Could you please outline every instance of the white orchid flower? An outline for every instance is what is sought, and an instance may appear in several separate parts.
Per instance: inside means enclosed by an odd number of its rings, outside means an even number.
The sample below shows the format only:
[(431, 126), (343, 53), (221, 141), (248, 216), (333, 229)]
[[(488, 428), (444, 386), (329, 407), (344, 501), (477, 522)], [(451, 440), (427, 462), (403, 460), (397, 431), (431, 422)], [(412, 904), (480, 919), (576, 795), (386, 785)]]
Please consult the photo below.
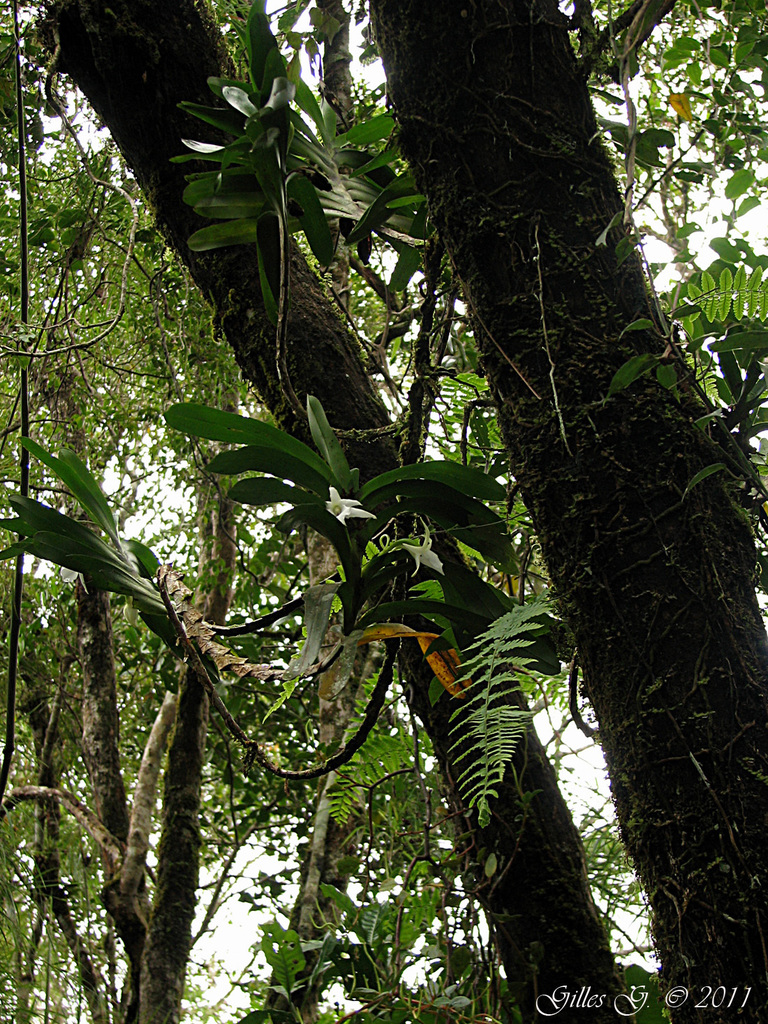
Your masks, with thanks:
[(346, 519), (351, 518), (359, 518), (368, 519), (377, 518), (374, 514), (365, 510), (361, 506), (361, 502), (355, 499), (341, 498), (336, 488), (331, 486), (329, 490), (330, 500), (325, 503), (326, 509), (342, 523), (345, 523)]
[(127, 597), (125, 605), (123, 609), (123, 614), (126, 620), (131, 626), (136, 627), (138, 626), (139, 618), (139, 614), (138, 610), (135, 606), (131, 597)]
[(443, 564), (440, 558), (431, 550), (432, 546), (432, 540), (429, 529), (425, 528), (424, 538), (421, 544), (402, 543), (402, 547), (415, 559), (415, 567), (413, 575), (415, 575), (423, 565), (434, 570), (440, 574), (444, 574)]
[(66, 583), (74, 583), (79, 579), (86, 593), (88, 593), (83, 574), (63, 566), (59, 569), (60, 578)]

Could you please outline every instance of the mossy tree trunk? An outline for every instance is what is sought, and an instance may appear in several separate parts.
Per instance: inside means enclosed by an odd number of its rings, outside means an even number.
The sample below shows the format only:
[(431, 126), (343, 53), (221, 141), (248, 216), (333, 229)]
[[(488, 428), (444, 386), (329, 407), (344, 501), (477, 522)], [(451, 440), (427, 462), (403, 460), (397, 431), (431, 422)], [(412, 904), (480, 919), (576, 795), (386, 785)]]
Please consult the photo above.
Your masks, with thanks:
[(672, 1016), (677, 1023), (701, 1019), (695, 1003), (718, 986), (752, 992), (744, 1009), (730, 1008), (729, 1019), (764, 1020), (768, 999), (766, 822), (768, 818), (768, 663), (765, 633), (754, 592), (755, 551), (748, 518), (719, 474), (686, 491), (698, 470), (722, 460), (717, 447), (692, 422), (703, 412), (682, 390), (680, 400), (649, 376), (605, 401), (612, 375), (636, 352), (664, 352), (662, 330), (622, 333), (639, 316), (655, 321), (638, 259), (616, 263), (617, 228), (602, 248), (595, 241), (623, 207), (571, 46), (568, 22), (554, 4), (523, 0), (373, 0), (374, 18), (405, 152), (429, 201), (431, 214), (463, 283), (514, 472), (529, 507), (563, 614), (576, 637), (587, 693), (597, 713), (623, 837), (650, 901), (665, 987), (686, 986), (691, 996)]

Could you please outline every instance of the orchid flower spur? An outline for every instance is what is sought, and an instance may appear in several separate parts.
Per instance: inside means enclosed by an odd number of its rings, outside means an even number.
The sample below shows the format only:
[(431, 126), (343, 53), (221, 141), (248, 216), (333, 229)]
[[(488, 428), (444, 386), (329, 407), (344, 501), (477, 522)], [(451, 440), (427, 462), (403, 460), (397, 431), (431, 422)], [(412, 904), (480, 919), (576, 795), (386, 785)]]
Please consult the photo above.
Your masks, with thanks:
[(330, 500), (325, 503), (325, 508), (343, 524), (347, 518), (362, 518), (366, 519), (377, 518), (374, 514), (365, 510), (361, 506), (361, 502), (356, 499), (341, 498), (336, 488), (330, 485), (329, 492)]

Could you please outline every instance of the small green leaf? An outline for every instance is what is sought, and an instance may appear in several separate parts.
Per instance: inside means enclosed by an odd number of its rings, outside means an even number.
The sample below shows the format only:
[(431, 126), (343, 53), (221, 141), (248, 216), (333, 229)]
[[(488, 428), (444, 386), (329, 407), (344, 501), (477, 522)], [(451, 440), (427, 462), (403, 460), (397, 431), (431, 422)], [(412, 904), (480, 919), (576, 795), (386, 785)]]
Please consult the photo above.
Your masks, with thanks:
[(755, 180), (755, 174), (750, 170), (745, 168), (736, 170), (732, 175), (725, 187), (725, 196), (729, 199), (735, 199), (749, 190)]
[(608, 397), (613, 395), (624, 389), (640, 377), (647, 373), (651, 368), (658, 364), (659, 356), (649, 353), (644, 353), (631, 358), (619, 368), (614, 375), (609, 386)]
[(607, 245), (607, 239), (611, 230), (622, 222), (623, 218), (623, 212), (617, 212), (606, 227), (597, 238), (595, 244), (598, 247)]
[(660, 364), (656, 369), (656, 378), (662, 386), (670, 390), (676, 387), (678, 380), (676, 371), (673, 365)]
[(498, 864), (498, 860), (495, 853), (491, 852), (485, 860), (484, 869), (484, 873), (487, 878), (491, 878), (496, 872)]
[(630, 323), (621, 333), (619, 337), (626, 333), (642, 330), (654, 329), (656, 325), (654, 324), (652, 320), (645, 318), (641, 318)]
[(727, 468), (724, 463), (719, 462), (706, 467), (695, 474), (686, 487), (683, 497), (687, 496), (690, 491), (702, 481), (708, 477)]
[(422, 250), (414, 247), (404, 246), (389, 282), (389, 289), (396, 292), (405, 289), (416, 271), (420, 269), (422, 261)]

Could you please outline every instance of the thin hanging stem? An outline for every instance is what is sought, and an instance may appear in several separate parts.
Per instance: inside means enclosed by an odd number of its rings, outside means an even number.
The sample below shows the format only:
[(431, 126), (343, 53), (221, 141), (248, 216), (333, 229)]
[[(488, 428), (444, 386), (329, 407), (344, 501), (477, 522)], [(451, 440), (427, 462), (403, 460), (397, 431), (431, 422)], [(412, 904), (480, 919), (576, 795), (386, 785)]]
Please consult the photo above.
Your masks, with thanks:
[[(25, 438), (29, 433), (28, 367), (22, 351), (26, 346), (26, 328), (29, 322), (28, 227), (26, 159), (25, 128), (21, 65), (21, 47), (17, 0), (13, 1), (13, 21), (15, 52), (15, 73), (19, 161), (20, 223), (20, 318), (22, 329), (19, 335), (21, 433)], [(6, 716), (6, 731), (2, 765), (0, 769), (0, 803), (6, 790), (15, 744), (15, 709), (24, 566), (24, 553), (16, 556), (11, 616)], [(20, 455), (20, 494), (26, 498), (29, 493), (29, 452), (21, 446)]]

